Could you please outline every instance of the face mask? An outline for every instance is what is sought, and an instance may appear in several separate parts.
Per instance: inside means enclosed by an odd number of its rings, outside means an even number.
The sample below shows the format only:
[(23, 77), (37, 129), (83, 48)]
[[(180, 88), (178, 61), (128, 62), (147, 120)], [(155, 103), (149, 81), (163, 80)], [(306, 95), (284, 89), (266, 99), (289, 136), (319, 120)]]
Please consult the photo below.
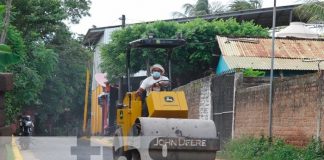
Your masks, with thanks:
[(154, 71), (152, 74), (153, 78), (160, 78), (161, 75), (160, 72), (158, 72)]

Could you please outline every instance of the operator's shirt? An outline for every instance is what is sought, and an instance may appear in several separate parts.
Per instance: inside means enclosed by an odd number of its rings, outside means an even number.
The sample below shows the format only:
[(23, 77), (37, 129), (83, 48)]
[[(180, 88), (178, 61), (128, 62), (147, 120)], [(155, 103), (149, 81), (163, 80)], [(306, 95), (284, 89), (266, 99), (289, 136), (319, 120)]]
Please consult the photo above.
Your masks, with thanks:
[(153, 84), (162, 80), (170, 80), (167, 77), (163, 76), (162, 75), (159, 79), (155, 79), (151, 76), (149, 77), (148, 77), (141, 83), (140, 88), (145, 89), (147, 93), (145, 94), (148, 95), (150, 91), (160, 91), (161, 88), (159, 87), (152, 87)]

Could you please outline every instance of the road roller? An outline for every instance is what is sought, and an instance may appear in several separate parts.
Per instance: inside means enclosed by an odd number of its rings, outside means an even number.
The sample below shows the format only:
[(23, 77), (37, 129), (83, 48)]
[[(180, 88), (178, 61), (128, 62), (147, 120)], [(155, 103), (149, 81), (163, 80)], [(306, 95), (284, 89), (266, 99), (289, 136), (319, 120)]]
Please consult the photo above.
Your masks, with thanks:
[[(170, 82), (172, 82), (171, 75), (171, 55), (174, 48), (182, 46), (186, 44), (185, 39), (170, 39), (149, 38), (134, 40), (128, 44), (126, 52), (126, 80), (127, 78), (126, 92), (117, 105), (117, 128), (114, 135), (113, 142), (113, 156), (115, 160), (214, 160), (219, 149), (219, 140), (214, 122), (211, 120), (188, 119), (188, 107), (184, 91), (175, 91), (171, 90), (171, 83), (161, 91), (152, 91), (147, 95), (143, 97), (138, 96), (136, 91), (132, 91), (130, 81), (130, 60), (132, 48), (161, 48), (166, 50), (166, 54), (168, 66), (168, 77)], [(143, 107), (147, 107), (148, 114), (144, 117), (142, 112)]]

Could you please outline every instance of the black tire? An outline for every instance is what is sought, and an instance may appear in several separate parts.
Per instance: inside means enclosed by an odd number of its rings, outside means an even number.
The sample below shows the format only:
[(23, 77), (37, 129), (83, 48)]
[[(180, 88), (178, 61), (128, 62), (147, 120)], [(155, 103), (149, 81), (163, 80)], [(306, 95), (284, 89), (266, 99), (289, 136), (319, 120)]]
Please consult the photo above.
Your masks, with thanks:
[[(120, 149), (115, 150), (115, 147), (112, 148), (113, 152), (113, 159), (116, 160), (129, 160), (126, 155), (124, 151), (123, 152), (123, 148), (118, 148)], [(126, 158), (121, 158), (124, 157)]]
[(141, 154), (137, 151), (139, 150), (133, 150), (132, 153), (131, 160), (141, 160), (140, 155)]
[(122, 148), (117, 148), (114, 146), (119, 146), (118, 136), (115, 135), (113, 143), (112, 151), (113, 153), (113, 158), (114, 160), (118, 160), (120, 158), (118, 157), (124, 156), (123, 148), (121, 147)]
[(114, 146), (122, 146), (119, 144), (123, 142), (119, 142), (119, 141), (118, 137), (122, 137), (122, 133), (120, 128), (116, 130), (114, 137), (112, 150), (113, 154), (113, 159), (116, 160), (131, 160), (132, 155), (131, 153), (127, 151), (125, 152), (123, 149), (123, 147), (117, 148)]

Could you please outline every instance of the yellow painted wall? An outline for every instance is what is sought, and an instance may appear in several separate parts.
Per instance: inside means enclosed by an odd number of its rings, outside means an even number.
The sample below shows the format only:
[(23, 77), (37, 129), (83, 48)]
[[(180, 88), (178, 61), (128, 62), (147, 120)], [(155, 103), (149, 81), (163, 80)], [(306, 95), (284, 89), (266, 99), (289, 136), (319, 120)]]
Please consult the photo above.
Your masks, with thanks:
[(100, 134), (102, 129), (102, 109), (98, 103), (98, 96), (101, 92), (102, 94), (102, 88), (103, 87), (99, 86), (94, 90), (92, 90), (91, 103), (91, 134), (93, 135)]

